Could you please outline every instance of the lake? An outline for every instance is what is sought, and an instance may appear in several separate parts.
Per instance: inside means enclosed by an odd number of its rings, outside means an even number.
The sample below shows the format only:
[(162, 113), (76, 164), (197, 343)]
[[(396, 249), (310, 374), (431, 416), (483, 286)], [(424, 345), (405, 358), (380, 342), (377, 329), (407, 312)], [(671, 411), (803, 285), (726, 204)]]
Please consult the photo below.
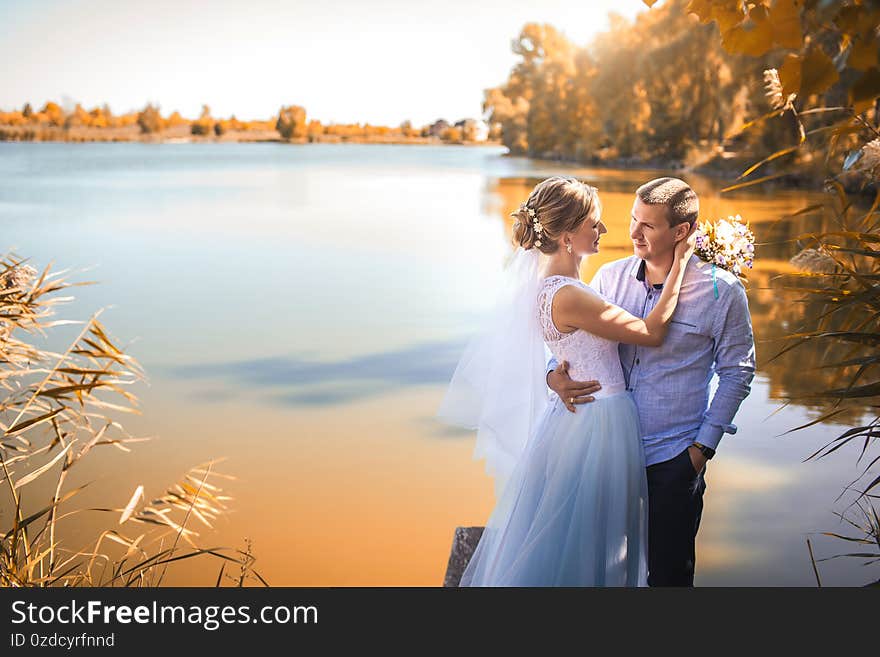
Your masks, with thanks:
[[(155, 438), (132, 446), (132, 453), (99, 449), (72, 469), (70, 484), (95, 481), (81, 496), (80, 505), (122, 508), (140, 483), (153, 498), (195, 464), (226, 456), (219, 469), (237, 478), (223, 484), (234, 500), (213, 531), (199, 529), (203, 545), (239, 547), (252, 540), (257, 570), (274, 586), (441, 586), (455, 526), (483, 525), (494, 505), (493, 484), (473, 455), (474, 435), (438, 424), (433, 417), (467, 336), (491, 302), (509, 242), (512, 212), (539, 179), (558, 173), (573, 174), (599, 188), (609, 233), (581, 273), (587, 281), (601, 263), (632, 254), (627, 230), (634, 189), (659, 172), (606, 170), (505, 157), (497, 147), (243, 144), (0, 144), (0, 149), (0, 211), (5, 247), (41, 266), (70, 269), (73, 280), (96, 280), (100, 284), (73, 289), (77, 299), (60, 310), (63, 318), (84, 319), (101, 307), (107, 328), (145, 368), (149, 382), (135, 387), (142, 415), (121, 419), (132, 434)], [(819, 380), (799, 354), (771, 361), (785, 333), (796, 330), (802, 309), (774, 289), (774, 276), (792, 271), (788, 259), (798, 247), (777, 240), (798, 233), (802, 219), (773, 223), (816, 200), (801, 191), (743, 191), (720, 196), (718, 181), (685, 174), (700, 196), (702, 218), (740, 214), (751, 222), (760, 243), (749, 289), (760, 369), (736, 420), (738, 434), (725, 436), (706, 474), (707, 489), (697, 555), (696, 585), (815, 585), (806, 539), (811, 538), (818, 559), (849, 551), (849, 545), (818, 532), (848, 533), (837, 496), (860, 472), (855, 444), (817, 462), (802, 460), (843, 430), (843, 425), (816, 425), (789, 435), (782, 434), (817, 417), (817, 409), (782, 404), (787, 392)], [(879, 576), (856, 559), (836, 559), (818, 563), (823, 584), (860, 585)], [(114, 527), (117, 518), (95, 512), (68, 517), (59, 526), (68, 547), (83, 548), (95, 527)], [(214, 585), (220, 564), (205, 558), (168, 571), (167, 584)], [(52, 340), (71, 339), (77, 329), (63, 326)]]

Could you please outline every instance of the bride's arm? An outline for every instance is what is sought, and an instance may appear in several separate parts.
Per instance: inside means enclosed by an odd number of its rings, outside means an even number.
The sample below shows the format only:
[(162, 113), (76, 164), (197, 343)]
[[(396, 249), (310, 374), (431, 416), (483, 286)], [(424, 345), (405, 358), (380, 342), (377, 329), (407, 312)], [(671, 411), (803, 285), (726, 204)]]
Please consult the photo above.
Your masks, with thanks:
[(665, 338), (669, 323), (677, 304), (686, 263), (693, 251), (694, 236), (690, 236), (676, 245), (676, 256), (660, 297), (654, 309), (643, 320), (596, 295), (572, 286), (565, 286), (554, 296), (552, 311), (554, 324), (563, 332), (579, 328), (601, 337), (620, 342), (645, 346), (660, 346)]

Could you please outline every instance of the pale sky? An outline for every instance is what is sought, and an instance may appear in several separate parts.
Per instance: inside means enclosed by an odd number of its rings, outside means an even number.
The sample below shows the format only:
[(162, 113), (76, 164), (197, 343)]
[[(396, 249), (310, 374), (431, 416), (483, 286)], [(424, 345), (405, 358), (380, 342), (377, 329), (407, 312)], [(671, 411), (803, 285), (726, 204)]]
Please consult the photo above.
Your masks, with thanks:
[(0, 62), (0, 110), (11, 110), (28, 101), (37, 108), (50, 99), (81, 102), (87, 108), (107, 102), (116, 114), (142, 108), (148, 102), (159, 103), (164, 115), (176, 110), (193, 119), (207, 102), (215, 117), (270, 118), (282, 105), (299, 104), (321, 122), (367, 122), (394, 126), (409, 118), (417, 127), (442, 117), (451, 120), (480, 116), (483, 89), (501, 84), (516, 61), (509, 44), (526, 22), (548, 22), (581, 46), (608, 26), (607, 13), (612, 10), (631, 19), (646, 6), (639, 0), (450, 0), (442, 4), (400, 0), (239, 0), (150, 1), (136, 0), (0, 0)]

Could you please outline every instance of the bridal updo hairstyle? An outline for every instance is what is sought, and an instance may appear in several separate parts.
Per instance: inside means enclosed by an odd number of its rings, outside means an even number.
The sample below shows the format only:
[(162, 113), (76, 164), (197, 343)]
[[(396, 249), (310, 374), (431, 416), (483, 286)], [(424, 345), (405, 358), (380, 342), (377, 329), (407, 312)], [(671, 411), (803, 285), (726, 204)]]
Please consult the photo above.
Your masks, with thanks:
[[(524, 204), (510, 215), (516, 219), (513, 229), (513, 241), (524, 249), (535, 248), (545, 254), (551, 254), (557, 251), (559, 247), (558, 241), (563, 232), (577, 230), (583, 221), (592, 216), (598, 216), (601, 210), (601, 206), (596, 188), (587, 185), (570, 176), (553, 176), (537, 184)], [(536, 232), (534, 223), (540, 222), (542, 229), (541, 233)]]

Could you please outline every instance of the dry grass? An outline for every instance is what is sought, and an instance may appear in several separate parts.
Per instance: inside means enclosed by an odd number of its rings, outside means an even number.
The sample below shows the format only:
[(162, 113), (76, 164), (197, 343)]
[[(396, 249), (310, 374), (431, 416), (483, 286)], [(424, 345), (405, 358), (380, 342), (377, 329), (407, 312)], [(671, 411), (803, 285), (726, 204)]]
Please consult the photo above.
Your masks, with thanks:
[[(802, 372), (816, 383), (812, 390), (790, 395), (788, 401), (822, 409), (819, 417), (790, 432), (835, 419), (857, 417), (856, 425), (842, 432), (804, 460), (821, 459), (850, 444), (858, 450), (859, 477), (848, 483), (838, 499), (847, 495), (852, 499), (840, 519), (858, 531), (857, 537), (829, 532), (825, 534), (866, 546), (863, 551), (836, 555), (865, 559), (867, 565), (880, 563), (880, 538), (875, 500), (879, 499), (880, 479), (874, 467), (880, 464), (880, 309), (880, 184), (864, 152), (872, 140), (880, 139), (880, 129), (848, 107), (823, 107), (798, 111), (791, 104), (760, 119), (774, 118), (790, 111), (798, 125), (799, 143), (777, 152), (744, 170), (739, 179), (745, 179), (769, 162), (792, 151), (809, 150), (825, 166), (824, 199), (793, 214), (813, 217), (820, 229), (796, 236), (795, 242), (800, 251), (791, 261), (800, 272), (780, 276), (775, 282), (775, 289), (797, 303), (805, 304), (804, 323), (787, 336), (786, 345), (771, 361), (791, 351), (802, 358)], [(786, 171), (737, 183), (721, 191), (728, 191), (763, 183), (781, 175), (797, 173), (797, 161)], [(837, 164), (845, 139), (854, 140), (841, 169)], [(801, 346), (811, 345), (820, 361), (811, 363)], [(846, 189), (856, 188), (860, 198), (854, 201)], [(858, 201), (871, 195), (873, 200), (868, 208)], [(808, 123), (815, 120), (821, 121), (818, 126)]]
[[(0, 258), (0, 428), (0, 494), (5, 498), (0, 509), (0, 586), (160, 586), (170, 565), (205, 554), (241, 569), (237, 582), (241, 585), (250, 578), (265, 582), (252, 568), (254, 560), (249, 543), (246, 551), (199, 547), (195, 525), (210, 529), (214, 520), (226, 511), (229, 499), (217, 482), (231, 477), (215, 471), (216, 461), (194, 467), (162, 495), (147, 502), (143, 486), (137, 486), (125, 508), (88, 509), (113, 514), (117, 526), (104, 531), (82, 549), (70, 549), (60, 540), (59, 520), (86, 511), (70, 502), (85, 486), (65, 489), (69, 471), (96, 449), (115, 448), (129, 453), (130, 444), (144, 439), (129, 435), (116, 418), (127, 413), (138, 413), (136, 396), (129, 389), (145, 377), (141, 366), (110, 338), (100, 319), (101, 310), (84, 323), (53, 319), (56, 305), (72, 298), (59, 295), (75, 285), (47, 267), (41, 274), (13, 254)], [(64, 323), (83, 326), (62, 353), (52, 352), (35, 347), (38, 338)], [(51, 492), (47, 503), (32, 510), (24, 500), (29, 491), (42, 487)]]

